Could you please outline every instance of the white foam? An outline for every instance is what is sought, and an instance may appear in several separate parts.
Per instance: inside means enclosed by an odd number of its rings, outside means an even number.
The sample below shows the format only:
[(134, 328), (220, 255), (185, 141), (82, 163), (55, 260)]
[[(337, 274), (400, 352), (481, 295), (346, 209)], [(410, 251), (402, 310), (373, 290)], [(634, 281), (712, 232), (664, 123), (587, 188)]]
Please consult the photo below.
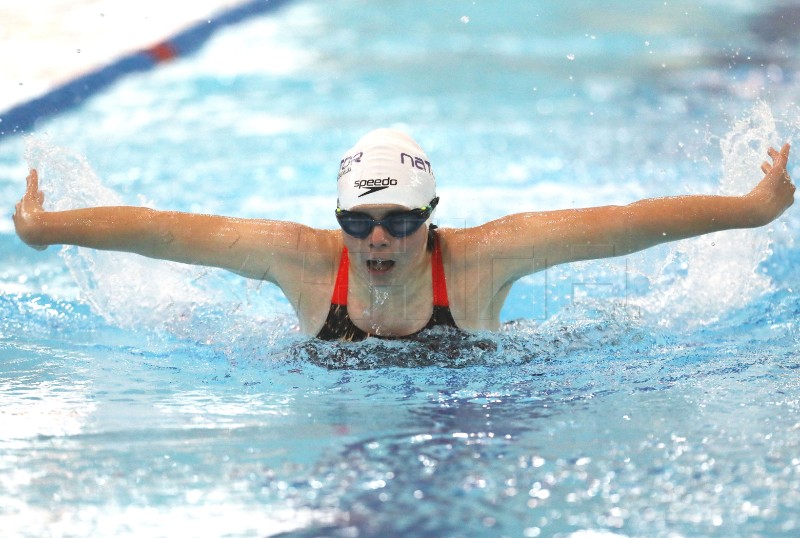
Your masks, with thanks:
[(329, 524), (345, 516), (332, 511), (328, 512), (305, 509), (271, 507), (267, 510), (256, 504), (251, 505), (226, 499), (231, 495), (225, 488), (218, 488), (205, 491), (191, 490), (186, 492), (187, 503), (181, 506), (163, 507), (138, 506), (108, 507), (80, 506), (73, 510), (49, 511), (26, 505), (20, 501), (8, 498), (10, 508), (0, 519), (0, 523), (6, 529), (25, 529), (33, 536), (105, 536), (126, 537), (182, 535), (202, 537), (231, 536), (273, 536), (300, 530), (312, 524)]
[[(633, 303), (665, 325), (683, 324), (691, 326), (712, 323), (731, 310), (741, 308), (772, 288), (771, 279), (757, 268), (769, 255), (772, 238), (771, 227), (753, 229), (724, 231), (676, 243), (658, 273), (648, 275), (656, 284), (647, 296), (631, 299)], [(718, 192), (725, 195), (739, 195), (749, 192), (761, 178), (760, 164), (766, 159), (768, 146), (781, 146), (774, 115), (766, 104), (760, 102), (719, 141), (722, 154), (722, 171)], [(669, 266), (680, 258), (684, 270), (677, 277)]]
[[(234, 339), (255, 329), (263, 332), (264, 319), (278, 317), (283, 321), (274, 325), (282, 328), (289, 304), (262, 288), (264, 283), (230, 278), (221, 270), (150, 259), (139, 255), (67, 246), (60, 253), (80, 289), (82, 298), (89, 303), (94, 311), (118, 326), (129, 327), (146, 327), (156, 330), (166, 328), (175, 333), (205, 340)], [(29, 137), (26, 155), (29, 166), (40, 171), (40, 187), (45, 194), (45, 209), (64, 210), (95, 206), (124, 205), (121, 195), (103, 185), (86, 160), (65, 149), (53, 145), (45, 138)]]

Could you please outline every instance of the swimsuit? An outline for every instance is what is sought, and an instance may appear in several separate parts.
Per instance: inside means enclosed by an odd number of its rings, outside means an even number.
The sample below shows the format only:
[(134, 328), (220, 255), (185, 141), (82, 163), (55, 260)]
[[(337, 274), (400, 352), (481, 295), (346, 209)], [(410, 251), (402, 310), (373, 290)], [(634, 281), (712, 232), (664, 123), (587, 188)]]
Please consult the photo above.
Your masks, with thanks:
[[(361, 341), (372, 335), (355, 326), (348, 314), (347, 309), (349, 258), (347, 250), (344, 246), (342, 253), (336, 281), (334, 286), (329, 313), (324, 325), (317, 335), (318, 339), (327, 340)], [(458, 328), (450, 310), (441, 251), (439, 244), (438, 237), (434, 237), (434, 246), (432, 254), (433, 310), (431, 317), (425, 327), (413, 335), (435, 326), (445, 326)]]

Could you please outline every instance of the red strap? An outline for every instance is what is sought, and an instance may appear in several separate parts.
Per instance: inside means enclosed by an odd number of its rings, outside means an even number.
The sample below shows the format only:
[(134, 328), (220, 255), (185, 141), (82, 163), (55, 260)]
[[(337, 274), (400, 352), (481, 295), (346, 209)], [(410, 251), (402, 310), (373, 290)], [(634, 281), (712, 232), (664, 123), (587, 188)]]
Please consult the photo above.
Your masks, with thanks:
[(432, 271), (433, 293), (433, 302), (434, 306), (446, 307), (449, 306), (449, 302), (445, 277), (443, 261), (438, 237), (434, 235), (434, 247), (432, 257)]
[[(432, 272), (433, 306), (447, 307), (449, 304), (442, 255), (439, 243), (438, 237), (434, 237), (434, 247), (432, 255)], [(343, 247), (341, 258), (331, 300), (331, 303), (337, 305), (347, 305), (349, 266), (349, 257), (347, 248)]]
[(337, 276), (333, 291), (331, 302), (332, 304), (341, 305), (347, 305), (349, 266), (349, 257), (347, 248), (343, 247)]

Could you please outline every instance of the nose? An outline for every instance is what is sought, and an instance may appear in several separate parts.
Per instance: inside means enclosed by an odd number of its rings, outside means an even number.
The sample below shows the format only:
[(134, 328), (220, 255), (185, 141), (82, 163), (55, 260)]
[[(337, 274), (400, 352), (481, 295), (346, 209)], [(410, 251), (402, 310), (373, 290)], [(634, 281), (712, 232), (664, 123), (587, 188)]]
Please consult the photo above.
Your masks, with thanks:
[(385, 246), (389, 244), (389, 237), (388, 233), (382, 225), (376, 225), (370, 234), (368, 238), (370, 247), (374, 247)]

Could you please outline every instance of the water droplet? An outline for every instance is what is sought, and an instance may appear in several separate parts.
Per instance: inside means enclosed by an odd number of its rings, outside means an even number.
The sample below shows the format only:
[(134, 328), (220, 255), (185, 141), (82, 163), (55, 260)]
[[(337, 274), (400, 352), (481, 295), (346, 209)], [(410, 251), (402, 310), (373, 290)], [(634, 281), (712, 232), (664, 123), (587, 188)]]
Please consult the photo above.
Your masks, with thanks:
[(462, 23), (466, 24), (470, 22), (470, 20), (469, 16), (465, 16), (467, 15), (463, 16), (462, 16), (460, 20)]
[(77, 49), (77, 53), (80, 54), (81, 53), (81, 49)]
[(566, 55), (567, 59), (571, 61), (575, 60), (575, 54), (571, 53), (570, 53)]

